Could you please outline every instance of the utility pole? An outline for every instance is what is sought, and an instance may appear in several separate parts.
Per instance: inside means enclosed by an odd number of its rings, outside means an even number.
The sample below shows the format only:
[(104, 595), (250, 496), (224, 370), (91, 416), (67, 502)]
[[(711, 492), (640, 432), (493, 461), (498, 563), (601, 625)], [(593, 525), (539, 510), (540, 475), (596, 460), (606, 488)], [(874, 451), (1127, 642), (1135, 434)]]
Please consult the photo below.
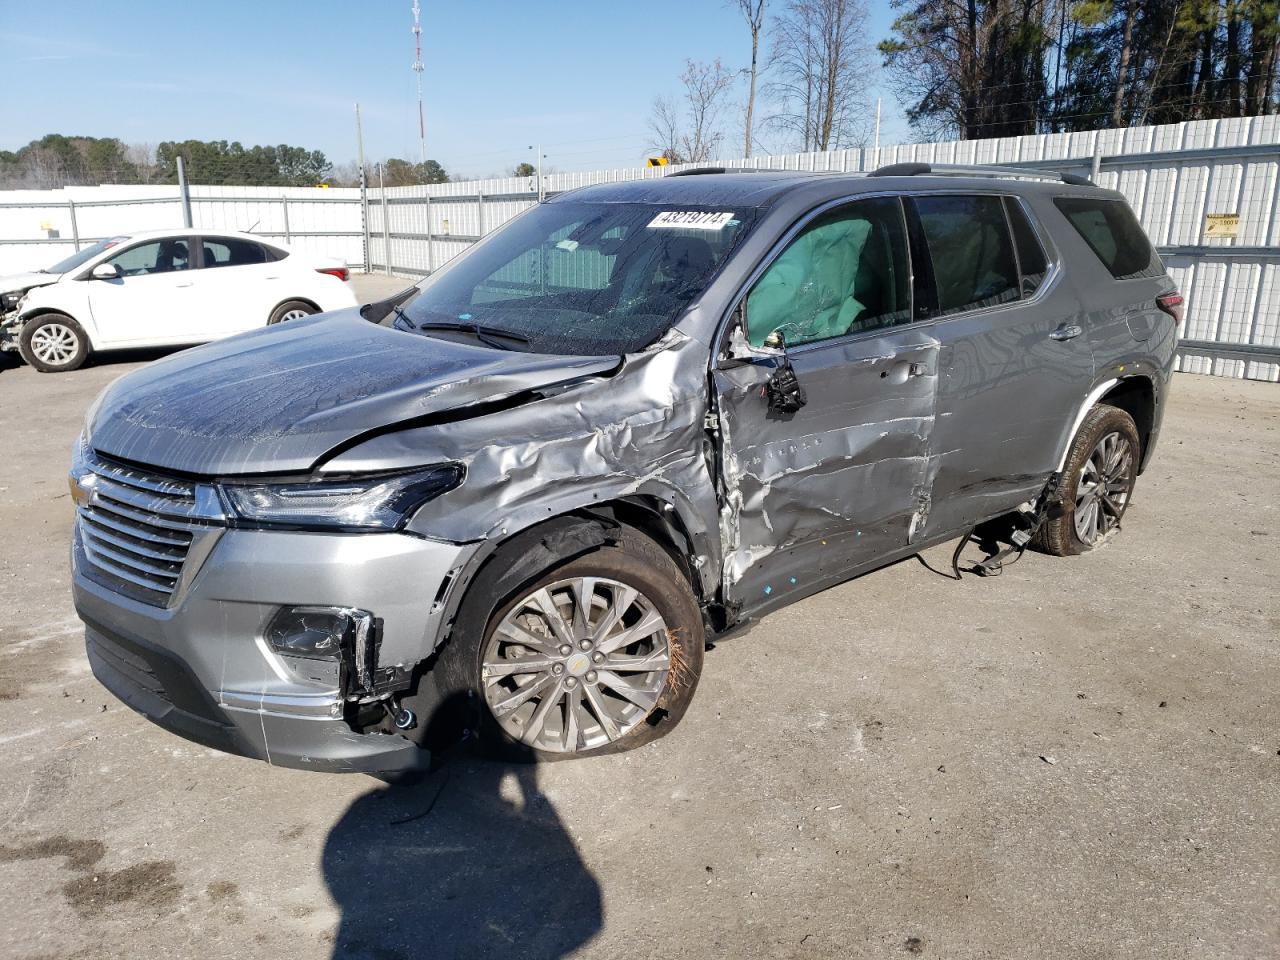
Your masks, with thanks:
[(189, 186), (186, 176), (183, 156), (179, 155), (176, 159), (177, 174), (183, 219), (185, 228), (191, 228), (193, 224)]
[(425, 147), (425, 132), (422, 85), (422, 76), (424, 69), (421, 53), (421, 41), (420, 8), (418, 0), (414, 0), (412, 9), (414, 20), (413, 32), (415, 39), (415, 59), (412, 68), (416, 75), (418, 104), (421, 163), (425, 165), (427, 158)]
[(370, 272), (370, 239), (366, 173), (361, 120), (359, 103), (355, 103), (356, 128), (358, 147), (359, 180), (363, 242), (363, 267), (366, 274)]
[(542, 203), (544, 199), (542, 164), (544, 156), (541, 150), (540, 143), (536, 147), (532, 145), (528, 148), (531, 150), (536, 150), (537, 185), (538, 202)]

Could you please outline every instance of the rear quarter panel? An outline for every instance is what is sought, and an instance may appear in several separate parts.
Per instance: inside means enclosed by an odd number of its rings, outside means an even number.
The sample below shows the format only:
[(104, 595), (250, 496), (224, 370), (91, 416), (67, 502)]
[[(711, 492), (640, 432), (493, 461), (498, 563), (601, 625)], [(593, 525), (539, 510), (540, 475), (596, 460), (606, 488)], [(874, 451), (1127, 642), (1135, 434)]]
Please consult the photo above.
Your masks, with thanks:
[[(1054, 195), (1099, 195), (1095, 187), (1055, 193), (1044, 192), (1031, 199), (1035, 213), (1049, 229), (1062, 254), (1064, 270), (1079, 295), (1083, 322), (1095, 359), (1095, 382), (1082, 391), (1082, 406), (1105, 384), (1131, 377), (1145, 377), (1151, 381), (1155, 392), (1155, 419), (1150, 442), (1144, 452), (1144, 461), (1149, 455), (1157, 434), (1173, 368), (1178, 333), (1174, 319), (1158, 307), (1156, 298), (1178, 290), (1168, 274), (1117, 281), (1052, 200)], [(1079, 415), (1067, 428), (1058, 446), (1064, 453), (1072, 438)], [(1119, 193), (1105, 191), (1106, 198), (1124, 200)]]
[(357, 299), (350, 284), (332, 275), (319, 273), (315, 264), (295, 253), (283, 262), (288, 264), (287, 281), (282, 283), (277, 289), (279, 296), (277, 303), (272, 303), (271, 310), (285, 299), (304, 299), (313, 302), (324, 312), (347, 308), (357, 305)]

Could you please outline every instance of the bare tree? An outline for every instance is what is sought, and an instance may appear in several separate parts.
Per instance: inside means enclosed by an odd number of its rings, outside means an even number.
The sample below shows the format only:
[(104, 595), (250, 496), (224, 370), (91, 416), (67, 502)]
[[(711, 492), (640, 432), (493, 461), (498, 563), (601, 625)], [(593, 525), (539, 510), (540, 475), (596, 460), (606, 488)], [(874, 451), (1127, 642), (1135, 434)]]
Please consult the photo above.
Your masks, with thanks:
[(158, 170), (155, 145), (151, 143), (132, 143), (125, 148), (125, 156), (128, 162), (132, 164), (137, 173), (138, 183), (149, 184), (155, 180)]
[(804, 150), (829, 151), (866, 138), (868, 106), (859, 92), (864, 89), (868, 66), (864, 28), (867, 12), (862, 0), (790, 0), (781, 16), (776, 19), (773, 27), (774, 41), (769, 65), (775, 77), (769, 88), (781, 107), (770, 121), (796, 138)]
[(681, 76), (683, 116), (680, 103), (669, 97), (655, 97), (650, 114), (650, 146), (673, 162), (703, 162), (713, 158), (724, 138), (720, 123), (727, 94), (733, 83), (733, 73), (717, 59), (710, 63), (688, 60)]
[(733, 83), (733, 74), (717, 59), (712, 62), (686, 61), (686, 68), (681, 77), (687, 114), (686, 132), (680, 141), (686, 162), (702, 162), (713, 158), (724, 138), (719, 124), (726, 96)]
[(680, 153), (681, 133), (678, 107), (672, 98), (659, 96), (654, 99), (649, 120), (650, 134), (649, 147), (672, 163), (684, 162)]
[(748, 93), (745, 116), (744, 145), (744, 156), (748, 158), (752, 155), (754, 113), (758, 71), (758, 58), (764, 20), (766, 0), (736, 0), (737, 7), (744, 18), (750, 30), (752, 43)]

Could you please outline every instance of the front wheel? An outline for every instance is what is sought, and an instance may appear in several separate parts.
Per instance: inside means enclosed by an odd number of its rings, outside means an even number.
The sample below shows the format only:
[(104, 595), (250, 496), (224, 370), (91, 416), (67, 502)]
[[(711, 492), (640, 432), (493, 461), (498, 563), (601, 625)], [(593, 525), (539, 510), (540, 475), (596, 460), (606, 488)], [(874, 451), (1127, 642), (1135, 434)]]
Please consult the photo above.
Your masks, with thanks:
[(1060, 489), (1061, 507), (1037, 532), (1037, 545), (1048, 553), (1059, 556), (1077, 555), (1098, 548), (1118, 532), (1121, 520), (1132, 498), (1140, 455), (1140, 441), (1134, 421), (1126, 411), (1102, 403), (1089, 411), (1074, 438), (1065, 465)]
[(628, 533), (615, 545), (607, 545), (558, 566), (519, 586), (504, 598), (470, 596), (463, 606), (476, 601), (490, 608), (481, 634), (465, 630), (465, 614), (429, 677), (444, 701), (464, 694), (471, 701), (481, 736), (512, 759), (552, 759), (620, 752), (662, 736), (679, 722), (693, 697), (703, 662), (704, 636), (701, 613), (685, 577), (664, 549), (641, 535)]
[(59, 314), (49, 314), (26, 321), (19, 338), (19, 347), (21, 355), (26, 362), (40, 372), (59, 372), (75, 370), (83, 365), (88, 356), (88, 340), (82, 328), (71, 317)]

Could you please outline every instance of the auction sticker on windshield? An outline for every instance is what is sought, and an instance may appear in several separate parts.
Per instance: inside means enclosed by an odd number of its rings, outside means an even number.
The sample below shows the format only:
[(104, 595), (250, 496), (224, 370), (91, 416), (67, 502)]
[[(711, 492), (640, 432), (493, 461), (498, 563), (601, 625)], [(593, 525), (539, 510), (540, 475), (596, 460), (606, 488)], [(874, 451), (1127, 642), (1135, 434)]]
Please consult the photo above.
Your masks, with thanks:
[(649, 229), (668, 228), (720, 230), (730, 223), (734, 216), (732, 212), (668, 211), (662, 211), (648, 225)]

